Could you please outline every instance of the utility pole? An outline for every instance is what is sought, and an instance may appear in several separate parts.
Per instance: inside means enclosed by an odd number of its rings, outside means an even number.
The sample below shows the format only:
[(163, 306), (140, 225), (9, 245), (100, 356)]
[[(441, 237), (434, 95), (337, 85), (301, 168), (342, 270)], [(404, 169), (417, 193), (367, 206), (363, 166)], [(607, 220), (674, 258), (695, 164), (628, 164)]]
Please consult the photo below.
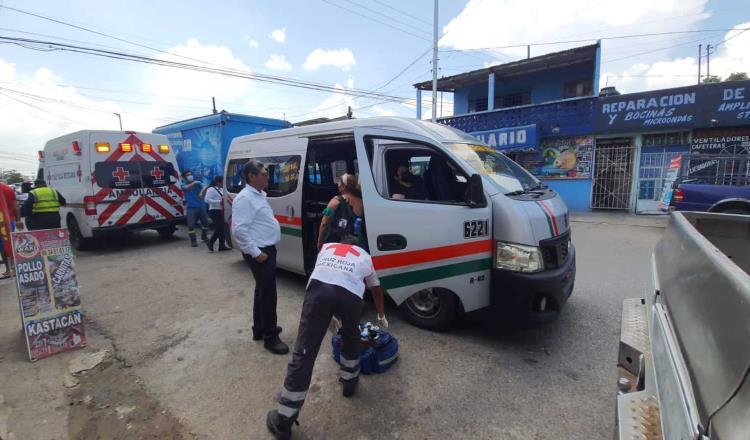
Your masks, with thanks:
[(707, 71), (707, 78), (710, 78), (710, 51), (711, 45), (709, 44), (707, 44), (706, 49), (706, 55), (707, 61), (706, 65)]
[(216, 104), (215, 99), (215, 97), (212, 97), (213, 114), (217, 114)]
[(433, 47), (433, 61), (432, 65), (433, 73), (432, 96), (432, 122), (436, 122), (437, 116), (437, 84), (438, 64), (437, 66), (438, 58), (438, 0), (434, 0), (434, 24)]
[(700, 85), (701, 79), (701, 71), (702, 51), (702, 44), (699, 44), (699, 48), (698, 65), (698, 85)]
[(527, 59), (530, 59), (530, 45), (527, 45)]
[(119, 124), (120, 130), (121, 132), (122, 130), (122, 124), (121, 117), (120, 113), (112, 113), (118, 117)]

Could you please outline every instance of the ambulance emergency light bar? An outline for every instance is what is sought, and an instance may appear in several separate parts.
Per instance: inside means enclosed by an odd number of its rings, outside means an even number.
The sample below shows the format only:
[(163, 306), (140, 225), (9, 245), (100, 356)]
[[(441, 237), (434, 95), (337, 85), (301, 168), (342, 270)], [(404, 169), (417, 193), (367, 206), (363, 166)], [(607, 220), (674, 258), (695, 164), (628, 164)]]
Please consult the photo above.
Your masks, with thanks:
[(132, 144), (128, 143), (120, 143), (119, 146), (121, 151), (124, 152), (132, 152), (133, 150), (133, 148)]
[(145, 143), (141, 145), (141, 151), (145, 153), (151, 153), (152, 151), (152, 145), (147, 143)]
[(164, 154), (169, 153), (170, 149), (169, 145), (163, 144), (158, 146), (159, 152)]
[(106, 153), (110, 151), (110, 144), (107, 142), (96, 142), (95, 145), (95, 150), (99, 153)]

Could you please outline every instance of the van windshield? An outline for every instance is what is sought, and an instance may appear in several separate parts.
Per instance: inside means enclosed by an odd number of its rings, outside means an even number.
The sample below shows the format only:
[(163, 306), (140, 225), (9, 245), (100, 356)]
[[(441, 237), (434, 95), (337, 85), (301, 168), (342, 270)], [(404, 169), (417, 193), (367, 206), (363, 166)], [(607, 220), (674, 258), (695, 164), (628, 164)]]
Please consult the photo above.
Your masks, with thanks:
[(451, 151), (464, 160), (478, 173), (489, 177), (503, 190), (507, 193), (532, 190), (541, 186), (540, 182), (531, 174), (505, 155), (488, 146), (476, 144), (454, 143), (445, 144)]
[(173, 183), (172, 177), (174, 173), (174, 169), (172, 163), (166, 162), (155, 162), (149, 161), (143, 162), (121, 161), (115, 161), (111, 162), (99, 162), (95, 164), (95, 177), (97, 185), (101, 188), (112, 188), (131, 189), (156, 187), (169, 185)]

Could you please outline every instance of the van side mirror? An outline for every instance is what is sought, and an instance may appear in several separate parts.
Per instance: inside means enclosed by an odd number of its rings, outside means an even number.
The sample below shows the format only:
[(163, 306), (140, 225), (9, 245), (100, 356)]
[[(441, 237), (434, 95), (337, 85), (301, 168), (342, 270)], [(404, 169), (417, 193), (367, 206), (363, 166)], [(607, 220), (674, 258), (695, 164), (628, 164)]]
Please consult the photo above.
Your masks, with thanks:
[(474, 174), (470, 176), (467, 187), (466, 200), (469, 207), (474, 208), (486, 207), (486, 202), (484, 194), (482, 180), (480, 174)]
[(31, 182), (23, 182), (21, 185), (21, 189), (22, 193), (29, 193), (32, 185)]

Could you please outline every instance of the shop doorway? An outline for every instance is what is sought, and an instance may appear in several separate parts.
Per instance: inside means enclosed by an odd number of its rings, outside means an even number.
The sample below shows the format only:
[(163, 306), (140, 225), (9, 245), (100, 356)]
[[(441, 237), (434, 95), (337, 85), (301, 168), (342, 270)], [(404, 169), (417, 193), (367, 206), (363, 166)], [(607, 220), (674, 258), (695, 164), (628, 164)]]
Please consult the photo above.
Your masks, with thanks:
[(638, 198), (636, 204), (636, 212), (640, 214), (668, 214), (668, 210), (663, 209), (662, 202), (670, 164), (673, 159), (687, 153), (687, 147), (676, 147), (670, 148), (656, 147), (642, 148), (639, 168), (638, 191)]
[(591, 208), (596, 209), (629, 209), (630, 205), (633, 174), (633, 164), (634, 150), (632, 139), (627, 138), (597, 140), (596, 144), (593, 185), (592, 189)]

